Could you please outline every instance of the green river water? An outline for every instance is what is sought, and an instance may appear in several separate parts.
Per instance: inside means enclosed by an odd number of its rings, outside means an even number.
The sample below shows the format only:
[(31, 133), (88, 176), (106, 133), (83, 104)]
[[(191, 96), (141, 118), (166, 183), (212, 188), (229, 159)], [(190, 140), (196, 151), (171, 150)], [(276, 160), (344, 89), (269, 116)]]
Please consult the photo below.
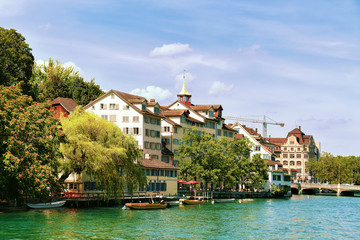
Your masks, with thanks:
[(65, 208), (50, 210), (30, 210), (23, 212), (10, 212), (0, 214), (0, 239), (7, 239), (360, 239), (360, 197), (311, 196), (299, 195), (287, 200), (281, 199), (260, 199), (238, 203), (207, 204), (195, 206), (174, 207), (162, 210), (123, 210), (119, 207), (76, 209)]

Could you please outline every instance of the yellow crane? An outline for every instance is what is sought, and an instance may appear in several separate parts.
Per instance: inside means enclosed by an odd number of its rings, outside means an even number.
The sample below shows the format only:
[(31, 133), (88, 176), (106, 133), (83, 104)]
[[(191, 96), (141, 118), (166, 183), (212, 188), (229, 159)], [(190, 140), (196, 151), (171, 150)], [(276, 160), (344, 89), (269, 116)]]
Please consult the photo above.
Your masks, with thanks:
[[(257, 119), (248, 118), (244, 117), (226, 116), (224, 116), (225, 119), (230, 120), (240, 121), (244, 122), (261, 123), (263, 124), (263, 134), (262, 136), (266, 138), (267, 136), (267, 125), (270, 124), (275, 125), (279, 125), (280, 127), (284, 127), (285, 124), (283, 123), (276, 122), (276, 121), (264, 115), (263, 118), (264, 116), (263, 120)], [(270, 121), (266, 120), (269, 119)]]

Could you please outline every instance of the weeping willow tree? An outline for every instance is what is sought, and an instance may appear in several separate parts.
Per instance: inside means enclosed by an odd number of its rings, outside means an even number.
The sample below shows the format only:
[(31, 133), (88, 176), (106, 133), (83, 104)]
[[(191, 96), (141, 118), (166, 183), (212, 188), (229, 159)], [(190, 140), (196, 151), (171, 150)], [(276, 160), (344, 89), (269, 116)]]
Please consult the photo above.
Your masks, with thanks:
[(126, 190), (130, 192), (138, 186), (143, 186), (146, 182), (146, 177), (141, 169), (135, 164), (135, 160), (138, 159), (141, 153), (133, 137), (125, 135), (116, 125), (93, 114), (78, 108), (70, 114), (69, 118), (62, 118), (61, 121), (64, 133), (67, 139), (65, 143), (61, 144), (60, 150), (64, 157), (62, 164), (63, 176), (60, 178), (64, 180), (73, 172), (80, 174), (89, 176), (100, 184), (107, 198), (112, 196), (119, 200)]

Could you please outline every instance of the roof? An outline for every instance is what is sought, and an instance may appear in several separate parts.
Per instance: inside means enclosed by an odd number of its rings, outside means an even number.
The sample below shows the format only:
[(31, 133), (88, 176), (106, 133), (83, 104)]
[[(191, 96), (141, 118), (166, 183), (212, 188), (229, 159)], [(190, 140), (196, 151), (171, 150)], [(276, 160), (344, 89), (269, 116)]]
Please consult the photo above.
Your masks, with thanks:
[(52, 106), (57, 105), (61, 105), (66, 111), (70, 113), (71, 112), (75, 110), (75, 109), (78, 105), (75, 101), (70, 98), (67, 98), (59, 97), (55, 99), (50, 103)]
[(191, 107), (196, 111), (203, 110), (207, 110), (211, 108), (214, 108), (214, 110), (217, 110), (221, 109), (222, 111), (222, 106), (220, 104), (216, 104), (214, 105), (208, 104), (204, 105), (200, 104), (201, 105), (192, 105)]
[(169, 110), (163, 110), (162, 113), (164, 116), (180, 116), (184, 114), (184, 112), (186, 112), (189, 110), (181, 109), (173, 109)]
[(301, 130), (301, 126), (298, 126), (300, 127), (294, 129), (288, 133), (287, 138), (289, 138), (291, 136), (295, 136), (299, 144), (303, 144), (307, 145), (310, 144), (312, 137), (312, 135), (305, 135)]
[(161, 161), (162, 160), (155, 159), (157, 160), (145, 159), (146, 158), (139, 160), (141, 166), (148, 168), (165, 169), (169, 169), (178, 170), (179, 168), (174, 166), (170, 163), (166, 163)]
[(286, 138), (265, 138), (266, 141), (269, 141), (269, 143), (274, 144), (278, 146), (282, 146), (280, 145), (286, 142)]
[(180, 93), (177, 94), (180, 95), (191, 96), (191, 95), (187, 90), (185, 84), (185, 80), (184, 80), (182, 89)]
[(223, 129), (234, 132), (237, 132), (235, 129), (231, 128), (232, 127), (223, 123)]
[(241, 139), (245, 136), (242, 134), (235, 134), (234, 137), (236, 139)]
[(134, 105), (135, 104), (143, 103), (145, 101), (147, 102), (146, 98), (139, 96), (126, 93), (111, 89), (106, 93), (99, 97), (93, 101), (92, 101), (84, 107), (85, 109), (92, 105), (94, 103), (102, 99), (112, 93), (114, 93), (120, 98), (128, 104), (138, 112), (143, 114), (146, 115), (154, 116), (163, 118), (163, 116), (154, 113), (147, 109), (145, 110), (147, 111), (143, 111)]
[(273, 166), (278, 165), (278, 163), (274, 161), (267, 159), (262, 159), (266, 161), (268, 166), (272, 165)]

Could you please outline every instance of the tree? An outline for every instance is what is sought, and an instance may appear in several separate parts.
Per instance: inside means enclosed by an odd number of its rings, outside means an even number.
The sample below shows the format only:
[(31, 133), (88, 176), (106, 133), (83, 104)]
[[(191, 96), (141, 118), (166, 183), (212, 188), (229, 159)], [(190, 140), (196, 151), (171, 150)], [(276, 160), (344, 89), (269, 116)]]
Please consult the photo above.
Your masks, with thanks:
[(40, 197), (49, 196), (50, 191), (54, 192), (62, 190), (58, 180), (58, 161), (61, 156), (58, 149), (60, 143), (63, 139), (63, 135), (58, 122), (53, 112), (49, 110), (49, 105), (35, 102), (30, 97), (22, 94), (20, 87), (21, 83), (17, 85), (8, 87), (0, 86), (0, 184), (1, 198), (6, 199), (13, 199), (18, 197), (22, 194), (29, 194), (36, 197)]
[(77, 104), (81, 105), (85, 105), (98, 97), (104, 93), (97, 84), (96, 86), (94, 79), (89, 82), (85, 81), (79, 74), (72, 66), (65, 67), (58, 61), (54, 62), (50, 57), (49, 62), (42, 64), (35, 64), (31, 83), (39, 101), (53, 100), (58, 97), (72, 98)]
[(29, 81), (32, 75), (32, 70), (34, 63), (34, 58), (30, 50), (32, 50), (26, 42), (24, 37), (13, 29), (8, 30), (0, 27), (0, 85), (8, 86), (12, 86), (21, 82), (21, 88), (25, 94), (32, 95), (31, 88)]
[(127, 188), (130, 191), (137, 186), (143, 186), (146, 182), (146, 176), (134, 162), (137, 159), (142, 155), (133, 137), (125, 135), (116, 125), (108, 121), (102, 119), (94, 114), (82, 110), (78, 107), (75, 111), (70, 114), (69, 118), (62, 118), (61, 122), (67, 139), (66, 143), (61, 144), (60, 149), (64, 157), (61, 168), (63, 172), (62, 179), (66, 179), (70, 173), (85, 174), (91, 177), (100, 184), (106, 196), (114, 196), (119, 199)]
[(249, 182), (251, 169), (250, 168), (250, 158), (251, 144), (246, 138), (240, 139), (232, 139), (221, 137), (220, 143), (223, 148), (225, 159), (222, 170), (222, 176), (224, 176), (224, 181), (228, 187), (233, 186), (233, 184), (239, 184), (243, 187), (248, 180)]
[(253, 156), (252, 159), (250, 163), (250, 174), (249, 178), (251, 186), (257, 189), (263, 185), (268, 179), (268, 168), (266, 162), (262, 159), (260, 154), (257, 154)]
[(212, 135), (197, 130), (196, 128), (192, 128), (191, 130), (187, 130), (183, 136), (181, 145), (179, 149), (180, 163), (180, 174), (189, 179), (194, 178), (196, 181), (201, 179), (205, 181), (205, 183), (215, 183), (219, 180), (220, 168), (223, 158), (222, 149), (219, 147), (217, 139), (212, 137)]

